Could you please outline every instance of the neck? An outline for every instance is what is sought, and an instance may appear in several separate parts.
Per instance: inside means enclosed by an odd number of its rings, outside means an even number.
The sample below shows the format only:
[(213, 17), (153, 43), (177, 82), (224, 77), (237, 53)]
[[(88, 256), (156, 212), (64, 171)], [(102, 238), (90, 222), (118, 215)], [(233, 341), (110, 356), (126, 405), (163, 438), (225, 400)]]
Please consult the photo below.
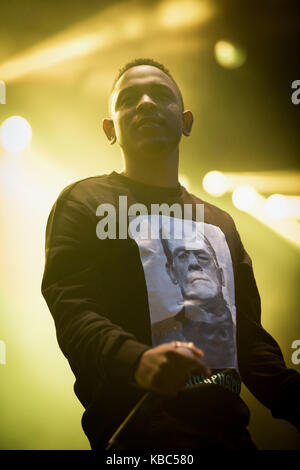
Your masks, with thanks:
[(185, 301), (185, 316), (189, 319), (198, 322), (200, 321), (209, 323), (213, 322), (216, 323), (223, 322), (226, 317), (226, 310), (220, 305), (218, 310), (215, 309), (211, 310), (199, 305), (200, 304), (194, 304), (193, 302), (189, 302)]
[(164, 187), (173, 187), (177, 185), (178, 181), (178, 169), (179, 153), (178, 148), (170, 155), (166, 156), (159, 156), (159, 158), (150, 158), (132, 159), (123, 154), (124, 166), (123, 174), (136, 181), (146, 184)]

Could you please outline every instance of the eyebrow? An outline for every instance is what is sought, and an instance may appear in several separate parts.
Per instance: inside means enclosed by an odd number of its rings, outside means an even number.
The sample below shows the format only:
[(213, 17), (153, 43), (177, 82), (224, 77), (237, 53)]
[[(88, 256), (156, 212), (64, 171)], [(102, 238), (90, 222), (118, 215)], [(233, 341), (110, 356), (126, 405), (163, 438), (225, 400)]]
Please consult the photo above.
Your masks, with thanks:
[[(121, 90), (119, 94), (115, 103), (115, 109), (119, 104), (119, 102), (122, 98), (125, 95), (137, 92), (138, 90), (143, 88), (144, 85), (131, 85)], [(154, 83), (146, 86), (150, 88), (151, 89), (162, 90), (166, 91), (172, 95), (173, 97), (177, 98), (177, 97), (171, 88), (165, 85), (156, 83)]]
[(203, 249), (187, 249), (184, 247), (178, 247), (174, 250), (173, 255), (174, 256), (175, 256), (181, 251), (191, 251), (201, 255), (203, 254), (204, 255), (209, 256), (209, 254)]

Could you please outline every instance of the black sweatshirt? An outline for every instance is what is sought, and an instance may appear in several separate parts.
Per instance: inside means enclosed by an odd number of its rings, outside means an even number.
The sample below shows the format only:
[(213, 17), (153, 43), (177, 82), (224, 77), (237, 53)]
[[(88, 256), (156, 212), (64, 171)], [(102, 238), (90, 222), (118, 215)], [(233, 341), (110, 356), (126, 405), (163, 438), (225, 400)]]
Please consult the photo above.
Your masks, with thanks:
[[(74, 390), (85, 410), (81, 424), (93, 448), (104, 448), (109, 438), (132, 408), (145, 392), (134, 381), (135, 367), (142, 354), (154, 345), (174, 339), (195, 340), (183, 335), (192, 334), (194, 322), (185, 324), (183, 318), (188, 302), (184, 301), (176, 313), (172, 299), (171, 282), (179, 284), (170, 270), (147, 263), (147, 255), (152, 254), (151, 262), (156, 259), (152, 249), (148, 250), (133, 237), (118, 239), (118, 219), (119, 196), (127, 196), (127, 206), (142, 202), (151, 213), (151, 204), (193, 204), (204, 204), (204, 221), (207, 228), (204, 246), (214, 256), (216, 269), (221, 275), (227, 270), (227, 281), (232, 275), (233, 285), (228, 288), (222, 280), (222, 291), (218, 294), (226, 306), (223, 311), (226, 318), (225, 329), (220, 322), (220, 336), (229, 331), (230, 349), (226, 350), (226, 362), (212, 364), (213, 380), (198, 376), (190, 378), (189, 386), (200, 382), (205, 383), (205, 391), (199, 387), (199, 406), (215, 415), (226, 409), (227, 419), (241, 421), (246, 427), (249, 421), (249, 410), (239, 396), (239, 380), (243, 381), (256, 398), (270, 410), (275, 418), (286, 419), (300, 429), (300, 376), (295, 370), (286, 368), (279, 345), (261, 325), (260, 299), (253, 273), (251, 260), (244, 248), (231, 216), (221, 209), (194, 196), (179, 184), (172, 188), (163, 188), (139, 183), (113, 171), (111, 174), (92, 177), (71, 184), (61, 192), (50, 213), (46, 231), (46, 260), (42, 286), (42, 292), (54, 319), (59, 346), (67, 359), (76, 378)], [(116, 238), (100, 239), (96, 228), (100, 219), (97, 210), (100, 204), (112, 204), (117, 210), (117, 225)], [(165, 283), (169, 281), (169, 288), (160, 285), (156, 278), (161, 271)], [(176, 331), (175, 336), (157, 336), (155, 332)], [(225, 266), (222, 248), (231, 264)], [(167, 306), (160, 303), (162, 295), (168, 299)], [(189, 296), (182, 287), (180, 296)], [(215, 345), (220, 340), (217, 335)]]

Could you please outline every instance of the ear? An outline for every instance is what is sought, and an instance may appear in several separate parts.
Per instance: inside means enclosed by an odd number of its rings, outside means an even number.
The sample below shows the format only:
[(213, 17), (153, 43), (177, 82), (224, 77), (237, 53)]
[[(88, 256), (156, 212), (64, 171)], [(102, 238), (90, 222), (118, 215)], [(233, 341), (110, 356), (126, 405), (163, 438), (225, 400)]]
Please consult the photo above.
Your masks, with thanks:
[(104, 118), (102, 122), (103, 129), (108, 139), (109, 143), (109, 144), (113, 144), (116, 142), (116, 138), (114, 124), (112, 119), (110, 119)]
[(190, 135), (194, 119), (193, 116), (192, 112), (188, 110), (187, 110), (182, 113), (183, 126), (182, 131), (185, 136), (189, 136)]
[(222, 286), (225, 286), (225, 282), (223, 270), (222, 268), (219, 268), (219, 275), (220, 281)]

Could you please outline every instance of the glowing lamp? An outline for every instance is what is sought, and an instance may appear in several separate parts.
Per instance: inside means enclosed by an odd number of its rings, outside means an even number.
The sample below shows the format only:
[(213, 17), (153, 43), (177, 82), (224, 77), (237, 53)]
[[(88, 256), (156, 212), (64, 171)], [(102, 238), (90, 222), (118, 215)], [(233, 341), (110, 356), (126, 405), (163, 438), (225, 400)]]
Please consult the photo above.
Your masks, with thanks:
[(254, 207), (256, 203), (258, 194), (254, 188), (250, 186), (239, 186), (233, 191), (232, 196), (232, 200), (234, 205), (240, 210), (245, 211), (249, 211), (254, 208)]
[(244, 50), (240, 47), (236, 46), (230, 42), (222, 40), (216, 43), (214, 47), (214, 53), (216, 61), (223, 67), (232, 69), (237, 68), (241, 66), (245, 63), (246, 59), (246, 54)]
[(10, 153), (16, 153), (21, 151), (25, 149), (29, 144), (32, 136), (32, 132), (30, 124), (23, 118), (19, 116), (12, 116), (3, 122), (0, 128), (0, 140), (3, 147), (6, 150)]
[(203, 180), (203, 187), (206, 192), (214, 196), (221, 196), (226, 192), (227, 188), (227, 182), (226, 178), (224, 174), (218, 171), (209, 171), (205, 176)]

